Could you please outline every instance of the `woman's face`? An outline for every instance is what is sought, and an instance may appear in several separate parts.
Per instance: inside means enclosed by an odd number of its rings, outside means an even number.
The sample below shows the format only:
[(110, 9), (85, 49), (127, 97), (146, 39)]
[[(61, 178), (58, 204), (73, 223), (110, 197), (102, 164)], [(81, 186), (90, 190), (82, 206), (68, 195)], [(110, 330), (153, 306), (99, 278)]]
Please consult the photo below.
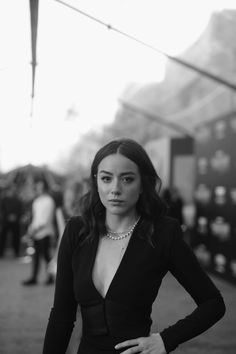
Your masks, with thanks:
[(39, 181), (35, 183), (35, 192), (36, 196), (39, 196), (43, 194), (44, 192), (44, 186), (43, 182)]
[(131, 160), (120, 154), (111, 154), (103, 159), (98, 166), (97, 179), (98, 194), (102, 203), (106, 209), (107, 213), (119, 215), (126, 215), (134, 212), (136, 208), (136, 204), (142, 191), (141, 178), (138, 166)]

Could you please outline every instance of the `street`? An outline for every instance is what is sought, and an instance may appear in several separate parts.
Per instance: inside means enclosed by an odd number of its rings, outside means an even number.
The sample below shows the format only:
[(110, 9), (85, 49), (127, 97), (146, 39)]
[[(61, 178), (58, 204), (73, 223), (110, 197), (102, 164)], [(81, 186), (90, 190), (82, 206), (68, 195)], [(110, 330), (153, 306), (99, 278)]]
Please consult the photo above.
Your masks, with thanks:
[[(0, 259), (0, 354), (41, 354), (44, 335), (53, 298), (54, 289), (54, 285), (48, 286), (44, 286), (44, 269), (42, 264), (40, 276), (40, 281), (38, 285), (29, 287), (23, 287), (20, 282), (29, 277), (31, 263), (24, 263), (20, 260), (8, 256), (4, 259)], [(236, 287), (214, 276), (213, 279), (223, 296), (226, 304), (226, 313), (223, 319), (205, 333), (181, 345), (174, 353), (178, 354), (236, 354), (236, 337), (235, 333), (236, 325)], [(176, 321), (193, 310), (195, 306), (192, 300), (171, 275), (168, 273), (163, 282), (158, 298), (155, 302), (153, 308), (153, 331), (160, 330)], [(66, 354), (76, 354), (76, 327), (75, 328)]]

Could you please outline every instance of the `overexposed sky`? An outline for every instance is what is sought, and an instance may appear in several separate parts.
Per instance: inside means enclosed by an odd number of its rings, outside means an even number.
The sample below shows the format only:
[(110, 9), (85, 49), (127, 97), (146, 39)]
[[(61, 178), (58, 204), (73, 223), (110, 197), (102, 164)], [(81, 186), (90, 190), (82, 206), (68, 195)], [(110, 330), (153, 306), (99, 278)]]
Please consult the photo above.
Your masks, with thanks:
[[(4, 171), (26, 163), (40, 164), (45, 163), (53, 163), (61, 156), (65, 155), (82, 134), (92, 129), (100, 129), (102, 125), (113, 120), (117, 107), (119, 97), (128, 84), (134, 82), (140, 84), (159, 81), (164, 78), (165, 58), (150, 50), (94, 22), (54, 0), (39, 0), (37, 55), (37, 62), (33, 113), (31, 117), (31, 82), (32, 78), (31, 61), (30, 14), (28, 0), (2, 0), (0, 4), (0, 46), (1, 50), (0, 63), (0, 170)], [(225, 8), (236, 8), (235, 1), (206, 0), (202, 2), (183, 0), (172, 1), (168, 0), (65, 0), (65, 2), (84, 11), (101, 20), (148, 43), (174, 56), (184, 50), (198, 38), (208, 23), (211, 12)], [(68, 110), (74, 110), (76, 114), (68, 114)]]

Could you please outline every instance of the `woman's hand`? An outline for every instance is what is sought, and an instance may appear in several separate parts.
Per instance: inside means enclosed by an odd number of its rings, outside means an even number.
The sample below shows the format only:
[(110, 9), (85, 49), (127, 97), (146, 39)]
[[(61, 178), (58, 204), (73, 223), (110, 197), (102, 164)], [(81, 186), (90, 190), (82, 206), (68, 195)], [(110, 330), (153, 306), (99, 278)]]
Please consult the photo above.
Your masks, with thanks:
[(119, 349), (124, 348), (128, 346), (132, 346), (132, 347), (122, 352), (122, 354), (142, 353), (149, 354), (166, 354), (166, 352), (164, 344), (162, 339), (159, 333), (155, 333), (157, 334), (152, 334), (148, 337), (142, 337), (125, 341), (116, 345), (114, 349)]

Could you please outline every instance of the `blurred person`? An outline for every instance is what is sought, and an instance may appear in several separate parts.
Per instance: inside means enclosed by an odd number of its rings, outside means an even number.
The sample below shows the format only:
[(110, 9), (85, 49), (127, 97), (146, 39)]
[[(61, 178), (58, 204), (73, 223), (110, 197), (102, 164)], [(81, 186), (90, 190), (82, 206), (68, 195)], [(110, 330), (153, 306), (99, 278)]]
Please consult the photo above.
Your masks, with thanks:
[(181, 226), (182, 225), (183, 225), (184, 220), (183, 219), (183, 204), (184, 206), (183, 200), (177, 187), (173, 187), (171, 188), (167, 188), (163, 191), (162, 196), (167, 204), (169, 209), (168, 214), (169, 216), (174, 218), (178, 220)]
[(169, 187), (167, 187), (163, 189), (161, 193), (161, 196), (162, 198), (165, 202), (168, 208), (169, 208), (169, 206), (171, 202), (171, 191)]
[(62, 236), (67, 222), (70, 218), (79, 214), (80, 206), (80, 200), (84, 192), (85, 188), (83, 183), (79, 181), (69, 182), (65, 187), (62, 197), (56, 204), (56, 222), (58, 231), (58, 235), (57, 244), (54, 251), (53, 256), (51, 260), (48, 265), (48, 272), (51, 276), (55, 278), (57, 269), (57, 262), (58, 252)]
[(194, 248), (194, 237), (195, 233), (196, 217), (196, 206), (194, 202), (195, 201), (190, 201), (187, 203), (183, 206), (183, 219), (184, 229), (185, 241), (189, 244), (191, 248)]
[(177, 187), (173, 187), (171, 190), (171, 199), (170, 212), (172, 217), (177, 219), (179, 221), (180, 225), (183, 225), (184, 220), (183, 219), (183, 206), (184, 204), (183, 199), (178, 188)]
[(7, 239), (10, 234), (11, 238), (11, 242), (15, 257), (20, 257), (20, 248), (21, 226), (21, 219), (23, 208), (22, 202), (19, 197), (17, 193), (17, 188), (15, 184), (9, 186), (6, 191), (4, 196), (2, 196), (2, 202), (1, 200), (0, 210), (2, 227), (0, 237), (0, 257), (4, 257), (6, 247), (7, 243)]
[[(47, 267), (51, 259), (51, 252), (52, 240), (55, 235), (55, 203), (52, 197), (49, 192), (49, 187), (48, 183), (45, 178), (40, 180), (36, 181), (35, 186), (35, 192), (36, 196), (32, 204), (32, 220), (28, 228), (28, 235), (33, 241), (34, 252), (33, 256), (32, 265), (32, 273), (30, 278), (21, 283), (26, 286), (33, 285), (37, 284), (40, 267), (41, 258), (44, 258)], [(47, 272), (47, 278), (44, 284), (51, 285), (54, 281), (53, 277)]]
[[(159, 195), (161, 181), (148, 155), (141, 145), (130, 139), (117, 139), (105, 145), (97, 152), (92, 163), (90, 176), (91, 188), (83, 198), (80, 216), (71, 218), (67, 223), (59, 248), (57, 273), (54, 299), (44, 340), (43, 354), (64, 354), (67, 349), (76, 317), (79, 308), (82, 321), (81, 338), (77, 354), (107, 354), (122, 353), (127, 354), (136, 353), (163, 354), (171, 352), (180, 344), (200, 334), (212, 326), (224, 315), (225, 307), (221, 294), (212, 281), (201, 267), (192, 251), (182, 238), (182, 230), (177, 220), (166, 216), (166, 206)], [(195, 301), (197, 307), (194, 311), (159, 333), (151, 333), (151, 310), (162, 281), (169, 270)]]

